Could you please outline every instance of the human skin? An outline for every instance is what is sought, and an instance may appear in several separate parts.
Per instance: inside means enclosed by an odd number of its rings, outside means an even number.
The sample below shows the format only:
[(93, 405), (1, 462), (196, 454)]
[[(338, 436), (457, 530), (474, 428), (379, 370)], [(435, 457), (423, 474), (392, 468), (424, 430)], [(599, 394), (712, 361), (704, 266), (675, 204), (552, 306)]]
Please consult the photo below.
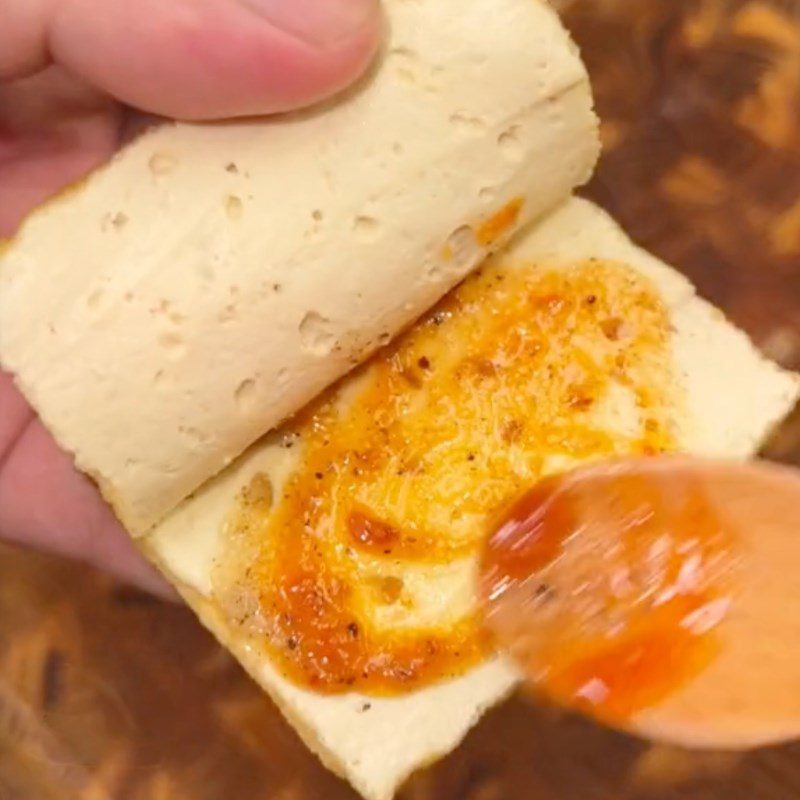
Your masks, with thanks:
[[(206, 120), (274, 113), (308, 105), (344, 88), (366, 69), (377, 47), (382, 22), (377, 0), (122, 0), (0, 0), (0, 239), (12, 236), (26, 212), (104, 161), (151, 115), (190, 120)], [(139, 555), (92, 483), (77, 471), (15, 387), (11, 376), (0, 371), (0, 539), (85, 561), (152, 592), (172, 597), (172, 591)]]

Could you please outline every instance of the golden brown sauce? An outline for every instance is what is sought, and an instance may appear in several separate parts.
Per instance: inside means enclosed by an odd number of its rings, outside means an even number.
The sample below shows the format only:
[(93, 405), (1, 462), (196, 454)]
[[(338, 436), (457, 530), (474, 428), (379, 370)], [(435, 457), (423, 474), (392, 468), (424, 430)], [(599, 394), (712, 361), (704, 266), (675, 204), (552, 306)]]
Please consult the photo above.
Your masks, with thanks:
[(524, 203), (523, 198), (514, 198), (493, 215), (480, 224), (476, 230), (476, 240), (483, 246), (489, 246), (495, 242), (515, 224)]
[(707, 666), (720, 649), (715, 629), (728, 610), (736, 546), (728, 527), (722, 523), (698, 480), (692, 477), (610, 471), (585, 483), (568, 476), (547, 478), (517, 501), (501, 519), (486, 546), (482, 567), (483, 594), (488, 601), (490, 623), (501, 641), (519, 660), (539, 689), (557, 702), (582, 707), (602, 720), (619, 723), (666, 698)]
[[(669, 419), (676, 407), (669, 349), (667, 312), (648, 283), (620, 265), (586, 262), (562, 269), (491, 264), (464, 283), (406, 333), (283, 429), (300, 462), (275, 494), (275, 504), (266, 512), (263, 500), (243, 496), (228, 526), (239, 562), (220, 571), (217, 582), (232, 617), (267, 651), (282, 671), (297, 683), (330, 693), (351, 688), (367, 693), (393, 694), (461, 673), (485, 658), (490, 649), (475, 600), (474, 571), (489, 515), (541, 476), (567, 464), (615, 454), (657, 452), (673, 447)], [(621, 393), (625, 398), (624, 426), (617, 420)]]

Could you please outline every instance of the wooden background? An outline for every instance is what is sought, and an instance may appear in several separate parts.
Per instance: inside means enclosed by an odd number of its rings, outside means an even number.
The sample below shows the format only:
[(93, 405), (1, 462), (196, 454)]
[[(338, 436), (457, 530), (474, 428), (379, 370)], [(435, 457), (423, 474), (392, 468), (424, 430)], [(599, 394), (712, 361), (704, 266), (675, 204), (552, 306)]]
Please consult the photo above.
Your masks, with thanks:
[[(583, 50), (595, 86), (605, 148), (602, 164), (587, 194), (609, 209), (638, 241), (691, 275), (702, 293), (721, 305), (770, 355), (789, 366), (800, 368), (800, 0), (573, 0), (566, 18)], [(0, 548), (0, 800), (322, 800), (353, 799), (351, 791), (317, 764), (267, 701), (184, 610), (163, 605), (82, 568)], [(452, 757), (412, 779), (402, 793), (404, 800), (652, 800), (672, 797), (693, 800), (775, 800), (800, 796), (800, 745), (778, 748), (736, 759), (713, 755), (700, 757), (644, 745), (574, 718), (549, 716), (515, 700), (491, 713)], [(795, 415), (768, 446), (768, 455), (800, 464), (800, 415)]]

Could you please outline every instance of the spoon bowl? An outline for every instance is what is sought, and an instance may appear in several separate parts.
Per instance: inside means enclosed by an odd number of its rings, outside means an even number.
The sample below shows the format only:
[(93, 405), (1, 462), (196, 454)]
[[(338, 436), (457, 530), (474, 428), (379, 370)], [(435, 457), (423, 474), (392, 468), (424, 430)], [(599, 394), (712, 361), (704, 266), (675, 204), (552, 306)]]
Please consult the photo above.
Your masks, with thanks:
[(499, 645), (517, 661), (530, 688), (539, 695), (587, 714), (602, 722), (651, 739), (687, 747), (738, 750), (800, 737), (800, 472), (767, 462), (724, 462), (676, 456), (615, 460), (545, 479), (499, 515), (486, 544), (480, 572), (481, 591), (487, 622)]

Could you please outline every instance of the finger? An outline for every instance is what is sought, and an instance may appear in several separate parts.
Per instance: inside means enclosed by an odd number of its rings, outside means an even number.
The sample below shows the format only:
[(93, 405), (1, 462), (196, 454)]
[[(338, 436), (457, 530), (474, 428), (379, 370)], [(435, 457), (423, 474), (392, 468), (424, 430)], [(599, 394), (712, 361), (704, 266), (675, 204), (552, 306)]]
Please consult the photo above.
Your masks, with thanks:
[(343, 88), (365, 69), (376, 49), (381, 19), (376, 0), (150, 0), (0, 0), (0, 80), (27, 74), (54, 60), (126, 103), (156, 114), (189, 119), (210, 119), (284, 111), (306, 105)]
[(31, 77), (0, 85), (0, 238), (10, 236), (20, 220), (28, 211), (65, 186), (75, 181), (109, 158), (118, 145), (121, 122), (121, 108), (106, 96), (90, 88), (60, 68), (50, 67)]
[(33, 417), (33, 412), (20, 393), (16, 391), (11, 378), (8, 374), (0, 371), (0, 420), (0, 465), (4, 454), (10, 452), (16, 440)]
[[(174, 592), (140, 555), (92, 483), (75, 470), (70, 459), (58, 446), (39, 421), (30, 415), (16, 415), (21, 428), (9, 439), (11, 444), (0, 464), (0, 536), (23, 545), (86, 561), (163, 597), (175, 598)], [(9, 377), (0, 373), (0, 391), (4, 402), (3, 411), (11, 405), (20, 406), (24, 401), (12, 398)]]

